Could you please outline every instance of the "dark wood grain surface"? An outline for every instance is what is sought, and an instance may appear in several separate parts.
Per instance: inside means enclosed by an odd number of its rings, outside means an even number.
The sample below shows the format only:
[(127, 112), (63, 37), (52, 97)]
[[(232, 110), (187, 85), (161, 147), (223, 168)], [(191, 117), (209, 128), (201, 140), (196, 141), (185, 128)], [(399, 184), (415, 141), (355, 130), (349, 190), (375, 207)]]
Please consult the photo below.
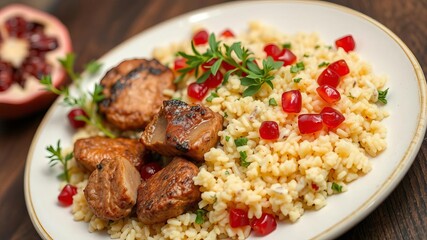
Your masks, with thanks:
[[(77, 54), (77, 69), (81, 69), (84, 63), (101, 56), (115, 46), (139, 32), (170, 18), (196, 9), (224, 2), (224, 0), (177, 0), (173, 1), (165, 0), (143, 0), (137, 1), (129, 0), (105, 1), (83, 0), (44, 0), (40, 1), (28, 1), (28, 4), (51, 13), (59, 18), (70, 30), (75, 53)], [(427, 239), (427, 141), (425, 140), (411, 168), (398, 186), (380, 206), (358, 224), (338, 239)], [(0, 120), (0, 239), (40, 239), (30, 220), (25, 205), (23, 185), (24, 169), (27, 154), (34, 134), (45, 113), (42, 111), (33, 115), (11, 121)], [(346, 6), (361, 12), (379, 21), (399, 36), (415, 54), (425, 73), (427, 69), (427, 0), (356, 0), (352, 1), (340, 0), (329, 1)], [(0, 0), (0, 7), (4, 6), (10, 2)]]

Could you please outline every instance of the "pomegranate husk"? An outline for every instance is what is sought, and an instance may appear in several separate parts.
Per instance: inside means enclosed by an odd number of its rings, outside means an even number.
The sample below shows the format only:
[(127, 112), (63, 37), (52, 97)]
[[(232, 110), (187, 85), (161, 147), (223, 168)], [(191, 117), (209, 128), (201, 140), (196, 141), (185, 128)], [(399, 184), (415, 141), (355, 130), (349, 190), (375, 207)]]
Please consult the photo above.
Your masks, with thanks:
[[(54, 29), (55, 34), (51, 35), (57, 38), (60, 45), (58, 49), (52, 51), (53, 55), (49, 62), (53, 67), (51, 74), (53, 85), (58, 88), (68, 83), (65, 71), (60, 65), (56, 58), (61, 57), (65, 57), (66, 54), (72, 51), (72, 46), (69, 32), (62, 22), (55, 17), (45, 12), (20, 4), (12, 4), (0, 9), (0, 24), (3, 24), (10, 17), (19, 14), (29, 21), (34, 20), (42, 23), (47, 26)], [(47, 91), (45, 91), (43, 85), (37, 82), (36, 84), (29, 85), (25, 92), (18, 93), (10, 91), (0, 92), (0, 119), (8, 119), (19, 118), (33, 114), (39, 111), (47, 109), (52, 103), (56, 99), (57, 95)]]

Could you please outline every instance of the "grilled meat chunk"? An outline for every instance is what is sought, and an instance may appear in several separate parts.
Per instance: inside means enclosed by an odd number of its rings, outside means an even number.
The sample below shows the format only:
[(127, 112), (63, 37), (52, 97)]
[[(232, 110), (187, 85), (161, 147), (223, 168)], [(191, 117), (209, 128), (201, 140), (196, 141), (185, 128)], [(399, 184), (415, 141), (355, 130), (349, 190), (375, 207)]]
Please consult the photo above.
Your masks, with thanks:
[(166, 156), (186, 156), (198, 161), (203, 161), (205, 153), (215, 146), (218, 140), (218, 133), (222, 128), (223, 119), (221, 115), (214, 112), (210, 109), (201, 105), (195, 105), (191, 106), (179, 100), (169, 100), (163, 102), (163, 106), (159, 112), (147, 126), (141, 136), (141, 140), (145, 147)]
[(145, 150), (144, 146), (137, 139), (117, 138), (108, 138), (99, 136), (89, 137), (90, 138), (78, 139), (74, 144), (74, 157), (78, 164), (83, 167), (90, 172), (96, 169), (96, 166), (104, 159), (110, 159), (115, 158), (122, 157), (126, 159), (130, 162), (136, 167), (139, 168), (139, 166), (143, 164), (143, 158)]
[(84, 190), (85, 197), (90, 208), (97, 217), (107, 220), (117, 220), (127, 216), (131, 213), (133, 207), (136, 203), (137, 197), (137, 189), (141, 182), (141, 178), (138, 171), (130, 162), (123, 158), (113, 158), (111, 159), (104, 159), (97, 165), (97, 169), (91, 173), (86, 187)]
[(155, 174), (145, 182), (142, 182), (138, 188), (137, 209), (137, 218), (144, 224), (152, 224), (164, 222), (168, 219), (180, 215), (193, 206), (200, 200), (201, 194), (197, 186), (193, 183), (193, 178), (197, 175), (199, 171), (198, 167), (189, 161), (179, 157), (175, 157), (167, 166)]
[(163, 91), (167, 89), (175, 90), (174, 79), (174, 74), (169, 68), (163, 65), (156, 60), (136, 59), (130, 59), (122, 62), (117, 66), (108, 71), (101, 81), (101, 85), (103, 88), (103, 94), (105, 97), (99, 104), (99, 112), (105, 115), (106, 120), (114, 126), (121, 130), (136, 130), (143, 129), (161, 107), (163, 101), (170, 98), (163, 95)]

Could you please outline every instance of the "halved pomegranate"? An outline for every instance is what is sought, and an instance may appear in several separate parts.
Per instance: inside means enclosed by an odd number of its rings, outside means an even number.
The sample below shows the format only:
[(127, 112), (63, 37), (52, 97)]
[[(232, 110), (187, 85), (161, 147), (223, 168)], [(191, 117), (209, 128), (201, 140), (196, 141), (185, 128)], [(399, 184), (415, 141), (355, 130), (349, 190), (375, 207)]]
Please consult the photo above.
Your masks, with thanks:
[(0, 118), (12, 118), (21, 117), (48, 107), (56, 97), (55, 94), (45, 91), (39, 80), (43, 75), (51, 75), (53, 85), (58, 88), (65, 83), (66, 77), (65, 72), (59, 63), (58, 58), (64, 58), (66, 54), (72, 51), (71, 39), (67, 28), (55, 17), (49, 14), (27, 6), (19, 4), (12, 4), (0, 9), (0, 112)]

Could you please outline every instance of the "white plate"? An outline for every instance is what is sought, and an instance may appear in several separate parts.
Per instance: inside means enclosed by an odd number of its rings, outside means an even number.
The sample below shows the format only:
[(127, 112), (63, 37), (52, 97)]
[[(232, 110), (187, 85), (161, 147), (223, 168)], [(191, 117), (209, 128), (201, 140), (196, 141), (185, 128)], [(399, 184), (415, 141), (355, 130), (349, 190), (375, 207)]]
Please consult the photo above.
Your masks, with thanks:
[[(388, 130), (387, 140), (389, 148), (373, 161), (373, 170), (366, 176), (350, 184), (348, 192), (329, 197), (327, 206), (318, 211), (307, 212), (294, 224), (280, 224), (278, 229), (268, 236), (269, 239), (306, 239), (315, 238), (330, 239), (343, 233), (366, 216), (380, 204), (398, 184), (411, 165), (420, 147), (426, 128), (426, 113), (427, 95), (425, 79), (420, 66), (412, 53), (398, 37), (378, 22), (356, 11), (329, 3), (304, 1), (280, 1), (252, 2), (236, 2), (219, 5), (192, 12), (162, 23), (139, 34), (110, 51), (101, 60), (105, 65), (97, 78), (87, 79), (91, 86), (110, 68), (124, 59), (134, 57), (150, 57), (153, 47), (165, 45), (189, 38), (192, 25), (201, 24), (211, 31), (218, 32), (229, 26), (236, 32), (246, 29), (248, 21), (257, 20), (276, 26), (280, 30), (291, 34), (299, 31), (319, 33), (322, 40), (331, 43), (339, 37), (350, 33), (356, 38), (358, 54), (365, 60), (371, 63), (375, 73), (389, 75), (389, 80), (386, 86), (390, 88), (387, 107), (391, 115), (384, 122)], [(69, 208), (59, 207), (57, 203), (58, 183), (55, 177), (58, 172), (48, 166), (46, 146), (56, 144), (57, 139), (61, 139), (62, 146), (70, 146), (72, 132), (65, 119), (67, 110), (59, 105), (57, 101), (51, 108), (41, 124), (33, 141), (27, 160), (25, 175), (25, 194), (28, 210), (34, 225), (44, 239), (103, 239), (108, 238), (106, 234), (90, 234), (86, 223), (73, 221)]]

